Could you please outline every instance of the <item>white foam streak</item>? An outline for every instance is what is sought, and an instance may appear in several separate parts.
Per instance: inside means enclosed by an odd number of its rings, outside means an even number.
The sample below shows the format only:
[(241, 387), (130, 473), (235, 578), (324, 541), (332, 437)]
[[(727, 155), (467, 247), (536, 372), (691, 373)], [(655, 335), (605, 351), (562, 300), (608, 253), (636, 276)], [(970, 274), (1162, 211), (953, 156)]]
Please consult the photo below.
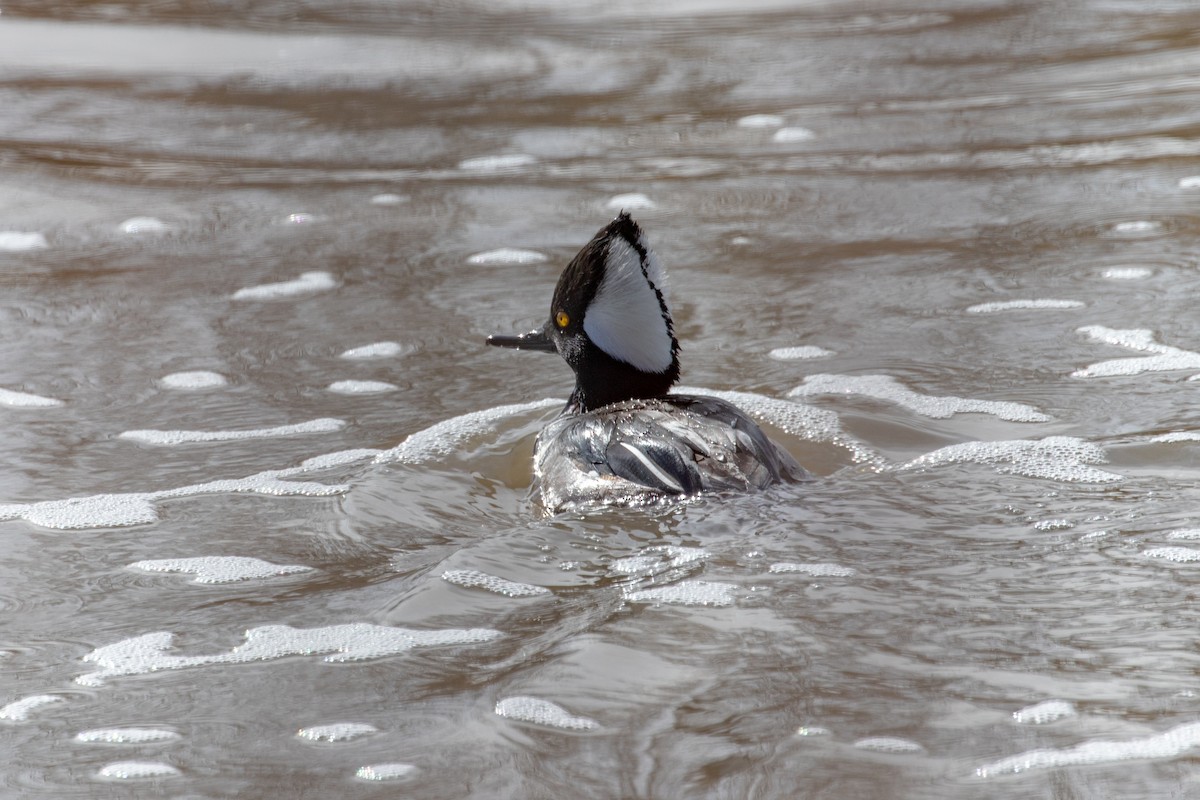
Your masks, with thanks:
[(126, 761), (113, 763), (102, 767), (96, 775), (101, 778), (123, 780), (129, 780), (174, 777), (180, 775), (180, 770), (170, 765), (157, 762)]
[(916, 754), (924, 752), (924, 748), (920, 744), (904, 739), (892, 737), (871, 737), (856, 741), (853, 746), (858, 749), (895, 754)]
[(1028, 724), (1039, 725), (1051, 723), (1063, 719), (1076, 716), (1077, 712), (1071, 703), (1059, 700), (1048, 700), (1021, 709), (1013, 713), (1013, 720), (1019, 724)]
[(46, 705), (64, 701), (64, 697), (53, 695), (33, 695), (9, 703), (0, 708), (0, 720), (4, 720), (16, 722), (25, 721), (33, 710)]
[(992, 313), (1001, 311), (1016, 310), (1072, 309), (1083, 308), (1086, 304), (1080, 301), (1070, 300), (1042, 299), (1023, 299), (1019, 300), (988, 302), (971, 306), (965, 310), (970, 313)]
[(390, 341), (383, 341), (349, 349), (341, 353), (340, 357), (344, 359), (357, 360), (392, 357), (404, 354), (407, 348), (399, 343)]
[(948, 418), (958, 413), (979, 413), (993, 415), (1004, 420), (1018, 422), (1044, 422), (1051, 418), (1031, 406), (1014, 402), (967, 399), (953, 396), (936, 396), (920, 394), (904, 386), (891, 376), (879, 375), (854, 376), (846, 375), (818, 374), (808, 376), (802, 384), (789, 392), (788, 397), (800, 397), (827, 394), (854, 394), (889, 401), (923, 416), (940, 419)]
[(727, 607), (733, 605), (737, 586), (729, 583), (686, 580), (675, 584), (625, 592), (625, 600), (634, 603), (643, 603), (694, 606)]
[(0, 231), (0, 252), (20, 252), (48, 248), (48, 242), (43, 234), (36, 232)]
[(753, 114), (739, 118), (736, 123), (737, 127), (750, 128), (777, 128), (783, 126), (785, 121), (782, 116), (771, 114)]
[(1047, 748), (1030, 751), (996, 761), (979, 767), (975, 774), (983, 779), (1005, 774), (1016, 774), (1037, 769), (1054, 769), (1071, 766), (1106, 764), (1135, 759), (1161, 759), (1172, 758), (1200, 745), (1200, 723), (1187, 723), (1144, 738), (1119, 741), (1100, 740), (1060, 749)]
[(815, 577), (850, 577), (857, 574), (853, 568), (831, 563), (806, 563), (778, 562), (770, 565), (769, 572), (775, 574), (795, 573)]
[(218, 584), (281, 576), (312, 571), (312, 567), (301, 565), (281, 565), (250, 557), (224, 556), (206, 556), (202, 557), (138, 561), (130, 564), (129, 568), (148, 572), (185, 573), (194, 575), (193, 583), (206, 584)]
[(1090, 483), (1107, 483), (1123, 480), (1123, 476), (1095, 468), (1091, 464), (1107, 463), (1107, 458), (1102, 448), (1085, 440), (1074, 437), (1054, 436), (1039, 440), (1017, 440), (990, 442), (969, 442), (949, 446), (924, 455), (902, 465), (901, 471), (966, 463), (997, 465), (997, 472), (1067, 482)]
[(445, 420), (411, 435), (397, 446), (377, 454), (375, 461), (382, 463), (397, 461), (408, 463), (421, 463), (436, 457), (449, 455), (457, 451), (465, 440), (493, 431), (497, 422), (507, 417), (551, 406), (561, 406), (565, 401), (551, 397), (527, 403), (506, 405), (469, 413)]
[(362, 723), (343, 722), (302, 728), (295, 734), (300, 738), (310, 742), (329, 743), (336, 743), (354, 740), (378, 732), (377, 728), (369, 724)]
[(484, 572), (473, 570), (450, 570), (442, 573), (442, 579), (452, 584), (465, 588), (476, 588), (514, 598), (520, 597), (543, 596), (551, 594), (550, 590), (541, 586), (510, 581)]
[(630, 211), (650, 209), (656, 207), (656, 203), (646, 195), (641, 193), (627, 193), (613, 196), (606, 202), (605, 207), (610, 210), (619, 211)]
[(300, 655), (324, 655), (324, 662), (337, 663), (380, 658), (399, 654), (420, 647), (473, 644), (491, 641), (503, 635), (498, 631), (485, 629), (416, 630), (363, 623), (353, 623), (308, 629), (298, 629), (283, 625), (271, 625), (253, 628), (245, 632), (245, 642), (224, 653), (193, 656), (178, 656), (167, 653), (173, 642), (173, 634), (164, 631), (145, 634), (98, 648), (83, 657), (83, 661), (98, 665), (100, 669), (75, 678), (82, 685), (96, 686), (113, 677), (213, 665), (259, 662)]
[(266, 428), (236, 431), (145, 430), (134, 430), (121, 433), (118, 438), (135, 441), (145, 444), (159, 446), (173, 446), (192, 443), (205, 443), (287, 437), (296, 435), (334, 432), (343, 429), (347, 423), (343, 420), (328, 418), (321, 418), (301, 423)]
[(458, 168), (465, 171), (486, 172), (495, 172), (515, 169), (536, 163), (537, 159), (529, 154), (507, 154), (482, 156), (465, 159), (459, 162)]
[(466, 259), (468, 263), (476, 265), (505, 264), (533, 264), (546, 262), (548, 258), (545, 254), (532, 250), (506, 247), (475, 254)]
[(1178, 563), (1191, 563), (1200, 561), (1200, 549), (1181, 547), (1165, 547), (1151, 548), (1143, 551), (1142, 555), (1151, 558), (1155, 558)]
[(411, 764), (396, 762), (362, 766), (355, 772), (355, 777), (368, 781), (388, 781), (401, 779), (407, 777), (416, 771), (417, 767)]
[(158, 218), (146, 216), (130, 218), (119, 224), (118, 229), (121, 233), (133, 235), (166, 233), (170, 230), (170, 226)]
[(270, 300), (291, 297), (333, 289), (338, 285), (332, 274), (322, 271), (304, 272), (295, 280), (259, 285), (240, 289), (232, 295), (232, 300)]
[(599, 723), (589, 718), (572, 715), (561, 706), (549, 701), (529, 696), (515, 696), (502, 699), (496, 703), (494, 711), (496, 715), (507, 718), (539, 725), (577, 731), (595, 730), (600, 728)]
[(171, 730), (147, 728), (104, 728), (79, 732), (74, 738), (76, 742), (95, 744), (126, 744), (135, 745), (159, 743), (181, 739), (180, 734)]
[(1071, 377), (1103, 377), (1135, 375), (1145, 372), (1200, 369), (1200, 353), (1185, 350), (1156, 342), (1152, 331), (1141, 329), (1113, 329), (1097, 325), (1079, 327), (1077, 331), (1094, 341), (1152, 354), (1144, 357), (1115, 359), (1099, 362), (1073, 372)]
[(370, 394), (386, 393), (398, 390), (397, 386), (390, 383), (379, 381), (353, 380), (342, 380), (330, 384), (326, 390), (336, 393), (347, 395)]
[(796, 346), (792, 347), (776, 348), (769, 351), (768, 356), (773, 359), (780, 360), (797, 360), (822, 358), (835, 355), (834, 351), (829, 350), (818, 346)]
[(213, 388), (226, 385), (228, 381), (221, 373), (199, 370), (173, 373), (166, 375), (159, 379), (160, 385), (168, 389), (191, 390)]
[(56, 399), (12, 390), (0, 389), (0, 405), (19, 408), (52, 407), (64, 406), (63, 401)]

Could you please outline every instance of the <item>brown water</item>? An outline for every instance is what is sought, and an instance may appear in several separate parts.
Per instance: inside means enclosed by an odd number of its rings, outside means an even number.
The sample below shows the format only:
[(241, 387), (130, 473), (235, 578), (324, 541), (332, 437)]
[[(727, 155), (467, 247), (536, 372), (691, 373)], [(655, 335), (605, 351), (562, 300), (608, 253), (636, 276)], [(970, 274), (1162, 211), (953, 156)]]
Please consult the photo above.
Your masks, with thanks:
[[(1200, 8), (1155, 0), (680, 3), (110, 2), (7, 1), (0, 6), (0, 382), (0, 450), (0, 706), (0, 787), (2, 797), (843, 798), (1159, 798), (1200, 796), (1200, 654), (1196, 650), (1197, 392), (1200, 166)], [(484, 349), (484, 336), (540, 324), (561, 264), (622, 205), (634, 211), (672, 272), (687, 385), (738, 392), (821, 482), (663, 510), (542, 518), (528, 500), (532, 439), (555, 407), (499, 408), (568, 394), (570, 373), (557, 358)], [(825, 442), (784, 414), (796, 402), (835, 415), (845, 435)], [(229, 583), (204, 583), (139, 562), (204, 557)], [(161, 444), (163, 432), (238, 433), (314, 422), (257, 438)], [(338, 742), (311, 741), (296, 731), (342, 722), (375, 729)], [(173, 389), (167, 376), (202, 369), (225, 378), (212, 388)], [(260, 578), (233, 556), (310, 569)], [(384, 381), (389, 391), (338, 393), (337, 381)], [(345, 350), (392, 341), (375, 359), (342, 358)], [(294, 292), (237, 292), (300, 278)], [(388, 763), (415, 767), (400, 778), (375, 783)], [(522, 248), (546, 258), (498, 259), (498, 248)]]

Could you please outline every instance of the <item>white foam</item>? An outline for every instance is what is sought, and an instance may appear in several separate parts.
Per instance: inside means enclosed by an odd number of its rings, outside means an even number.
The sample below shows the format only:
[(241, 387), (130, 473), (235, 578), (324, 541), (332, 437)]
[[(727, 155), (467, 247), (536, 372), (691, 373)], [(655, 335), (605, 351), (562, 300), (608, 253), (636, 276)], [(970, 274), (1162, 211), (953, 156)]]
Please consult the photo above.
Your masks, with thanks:
[(1162, 223), (1157, 221), (1141, 220), (1135, 220), (1118, 223), (1112, 226), (1113, 232), (1121, 234), (1143, 234), (1159, 231), (1162, 227)]
[(392, 357), (400, 355), (412, 350), (394, 341), (383, 341), (349, 349), (341, 353), (340, 357), (344, 359), (359, 360)]
[(398, 205), (408, 200), (408, 197), (392, 193), (381, 193), (370, 198), (370, 203), (374, 205), (385, 206), (391, 206)]
[(970, 463), (997, 465), (997, 472), (1066, 482), (1089, 483), (1106, 483), (1124, 480), (1122, 475), (1101, 470), (1089, 465), (1108, 462), (1102, 448), (1088, 441), (1074, 437), (1054, 436), (1039, 440), (1019, 440), (988, 442), (968, 442), (942, 448), (903, 464), (899, 469), (906, 470)]
[(1074, 527), (1074, 523), (1065, 519), (1049, 519), (1045, 520), (1040, 520), (1032, 526), (1037, 530), (1046, 532), (1070, 529)]
[(467, 262), (476, 265), (507, 264), (533, 264), (546, 262), (549, 258), (544, 254), (537, 251), (526, 249), (504, 247), (488, 251), (477, 253), (468, 257)]
[(63, 701), (67, 698), (55, 695), (33, 695), (9, 703), (0, 708), (0, 720), (5, 720), (17, 722), (26, 720), (30, 712), (42, 706)]
[(58, 407), (64, 405), (63, 401), (33, 394), (4, 389), (0, 389), (0, 405), (22, 408), (49, 407)]
[(1167, 538), (1173, 540), (1195, 540), (1200, 539), (1200, 529), (1179, 529), (1167, 533)]
[(548, 398), (527, 403), (499, 406), (458, 416), (442, 421), (411, 435), (395, 447), (380, 453), (375, 460), (379, 463), (398, 461), (408, 463), (420, 463), (439, 456), (449, 455), (457, 451), (463, 442), (471, 438), (494, 431), (497, 422), (510, 416), (552, 406), (561, 406), (565, 401), (559, 399)]
[(1177, 431), (1149, 437), (1146, 441), (1156, 443), (1174, 443), (1200, 441), (1200, 432), (1196, 431)]
[(1021, 709), (1012, 713), (1014, 721), (1019, 724), (1030, 724), (1037, 725), (1046, 724), (1077, 715), (1076, 709), (1071, 703), (1059, 700), (1048, 700)]
[(314, 214), (303, 212), (299, 212), (290, 214), (284, 218), (284, 223), (292, 225), (307, 225), (317, 222), (319, 218)]
[(185, 371), (166, 375), (159, 379), (159, 384), (165, 388), (184, 390), (195, 390), (213, 388), (226, 385), (228, 382), (224, 375), (209, 371)]
[(776, 348), (769, 351), (768, 356), (773, 359), (780, 360), (794, 360), (822, 358), (835, 355), (834, 351), (829, 350), (818, 346), (796, 346), (792, 347)]
[(514, 169), (534, 164), (538, 160), (529, 154), (509, 154), (507, 155), (492, 155), (469, 158), (459, 162), (458, 168), (465, 171), (489, 172)]
[(119, 224), (118, 229), (121, 233), (133, 235), (163, 233), (170, 230), (170, 226), (158, 218), (146, 216), (130, 218)]
[(674, 605), (724, 607), (734, 605), (734, 594), (738, 587), (734, 584), (693, 580), (685, 580), (674, 584), (625, 592), (625, 599), (630, 602)]
[(1200, 561), (1200, 550), (1191, 548), (1179, 547), (1160, 547), (1144, 550), (1142, 555), (1148, 557), (1161, 559), (1178, 563), (1188, 563)]
[(615, 195), (604, 204), (607, 209), (621, 211), (621, 210), (628, 211), (651, 209), (656, 207), (656, 203), (646, 195), (641, 193), (627, 193)]
[(1121, 741), (1098, 740), (1060, 749), (1047, 748), (1030, 751), (996, 761), (980, 767), (975, 771), (978, 777), (985, 778), (1006, 774), (1015, 774), (1036, 769), (1056, 769), (1070, 766), (1107, 764), (1136, 759), (1161, 759), (1172, 758), (1200, 745), (1200, 723), (1185, 723), (1161, 733), (1141, 738)]
[(75, 741), (82, 743), (105, 744), (126, 744), (139, 745), (165, 742), (180, 739), (180, 734), (172, 730), (148, 728), (106, 728), (83, 731), (74, 736)]
[(175, 446), (183, 444), (234, 441), (287, 437), (297, 435), (333, 432), (341, 430), (347, 423), (343, 420), (328, 418), (319, 418), (305, 422), (268, 428), (233, 431), (146, 430), (135, 430), (122, 432), (118, 438), (135, 441), (144, 444), (159, 446)]
[(466, 588), (476, 588), (510, 597), (521, 597), (542, 596), (551, 594), (550, 590), (541, 586), (510, 581), (484, 572), (473, 570), (451, 570), (445, 572), (441, 575), (442, 579), (452, 584)]
[(79, 684), (95, 686), (112, 677), (212, 665), (259, 662), (300, 655), (324, 655), (323, 662), (336, 663), (380, 658), (395, 655), (420, 647), (473, 644), (491, 641), (503, 635), (498, 631), (487, 629), (461, 629), (419, 630), (362, 623), (352, 623), (307, 629), (299, 629), (284, 625), (267, 625), (246, 630), (244, 643), (227, 652), (193, 656), (176, 656), (165, 652), (172, 646), (173, 634), (163, 631), (145, 634), (97, 648), (83, 657), (83, 661), (97, 664), (100, 669), (75, 678)]
[(341, 380), (330, 384), (326, 390), (336, 393), (348, 395), (386, 393), (398, 390), (396, 385), (380, 381), (356, 380)]
[(753, 114), (744, 116), (738, 119), (736, 123), (738, 127), (751, 128), (777, 128), (783, 126), (785, 122), (784, 118), (780, 116), (771, 114)]
[(967, 307), (966, 311), (970, 313), (992, 313), (1000, 311), (1015, 310), (1068, 309), (1084, 308), (1086, 304), (1080, 301), (1070, 300), (1044, 299), (1020, 299), (1018, 300), (988, 302)]
[(1157, 342), (1152, 332), (1144, 329), (1113, 329), (1097, 325), (1078, 327), (1077, 331), (1094, 341), (1154, 354), (1143, 357), (1114, 359), (1096, 363), (1070, 373), (1072, 377), (1102, 377), (1135, 375), (1145, 372), (1183, 370), (1200, 368), (1200, 353), (1184, 350)]
[(827, 442), (847, 449), (855, 462), (881, 466), (883, 458), (871, 448), (843, 431), (835, 413), (788, 400), (777, 399), (754, 393), (731, 391), (712, 390), (700, 387), (684, 386), (677, 389), (678, 393), (713, 396), (730, 402), (757, 419), (765, 421), (787, 433), (815, 442)]
[(36, 232), (0, 231), (0, 252), (20, 252), (41, 249), (48, 247), (48, 242), (43, 234)]
[(704, 549), (691, 547), (687, 548), (670, 545), (657, 545), (645, 548), (639, 555), (612, 560), (609, 566), (610, 571), (620, 574), (648, 576), (702, 561), (711, 557), (711, 553)]
[(316, 726), (311, 726), (298, 730), (296, 735), (300, 738), (311, 742), (330, 743), (336, 743), (354, 740), (378, 732), (377, 728), (369, 724), (348, 722), (342, 722)]
[(854, 376), (850, 375), (817, 374), (808, 376), (802, 384), (787, 393), (790, 398), (826, 394), (856, 394), (892, 402), (918, 414), (937, 419), (948, 418), (958, 413), (979, 413), (993, 415), (1004, 420), (1016, 422), (1043, 422), (1051, 419), (1030, 405), (1007, 401), (995, 401), (968, 399), (952, 396), (936, 396), (920, 394), (904, 386), (891, 376), (881, 375)]
[(240, 289), (232, 295), (232, 300), (269, 300), (292, 297), (336, 288), (337, 283), (331, 273), (322, 271), (312, 271), (303, 273), (295, 280), (259, 285)]
[(1153, 270), (1145, 267), (1131, 266), (1125, 267), (1114, 267), (1105, 269), (1102, 273), (1102, 277), (1112, 280), (1135, 280), (1149, 277), (1153, 274)]
[(354, 775), (361, 780), (374, 781), (388, 781), (401, 779), (407, 777), (418, 769), (415, 765), (397, 762), (361, 766)]
[(832, 563), (806, 563), (778, 562), (770, 565), (769, 572), (776, 574), (796, 573), (814, 577), (849, 577), (857, 574), (855, 569)]
[(529, 696), (515, 696), (502, 699), (496, 703), (494, 713), (498, 716), (539, 725), (577, 731), (596, 730), (602, 727), (594, 719), (572, 715), (561, 706), (549, 701)]
[(170, 765), (157, 762), (126, 761), (112, 763), (102, 767), (96, 775), (101, 778), (121, 780), (128, 780), (175, 777), (181, 774), (178, 769)]
[(906, 739), (891, 737), (871, 737), (856, 741), (853, 746), (858, 749), (895, 754), (915, 754), (924, 752), (924, 748), (919, 744)]
[(394, 448), (383, 450), (363, 448), (332, 452), (307, 459), (295, 467), (260, 472), (243, 478), (214, 480), (161, 491), (96, 495), (32, 503), (0, 504), (0, 521), (21, 519), (38, 526), (63, 530), (128, 526), (151, 523), (159, 520), (155, 504), (167, 500), (208, 494), (229, 493), (249, 493), (277, 496), (327, 497), (349, 491), (349, 485), (287, 480), (308, 472), (342, 466), (371, 459), (378, 463), (398, 462), (416, 464), (456, 452), (467, 439), (494, 431), (497, 422), (509, 416), (551, 406), (561, 406), (565, 401), (549, 398), (529, 403), (501, 406), (470, 413), (442, 421), (411, 435)]
[(796, 734), (797, 736), (806, 737), (814, 737), (829, 736), (832, 732), (827, 728), (816, 726), (803, 726), (797, 729)]
[(801, 127), (785, 127), (776, 130), (772, 137), (772, 141), (778, 143), (792, 143), (813, 140), (816, 135), (812, 130)]
[(1195, 176), (1188, 176), (1180, 179), (1178, 183), (1179, 187), (1186, 189), (1200, 188), (1200, 175)]
[(188, 558), (138, 561), (130, 564), (128, 568), (151, 572), (182, 573), (194, 574), (193, 583), (208, 584), (228, 583), (248, 580), (281, 576), (311, 571), (312, 567), (300, 565), (281, 565), (250, 557), (226, 556), (208, 556)]

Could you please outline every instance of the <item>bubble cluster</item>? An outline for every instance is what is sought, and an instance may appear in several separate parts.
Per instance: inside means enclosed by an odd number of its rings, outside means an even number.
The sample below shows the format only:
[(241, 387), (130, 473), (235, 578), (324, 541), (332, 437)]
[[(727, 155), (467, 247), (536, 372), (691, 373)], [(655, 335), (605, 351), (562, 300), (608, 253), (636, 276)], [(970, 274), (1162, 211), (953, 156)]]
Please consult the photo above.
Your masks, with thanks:
[(0, 405), (23, 408), (48, 407), (58, 407), (64, 405), (63, 401), (28, 393), (4, 389), (0, 389)]
[(340, 354), (341, 359), (360, 360), (398, 356), (404, 353), (409, 349), (396, 342), (384, 341), (349, 349)]
[(1137, 280), (1152, 276), (1154, 271), (1148, 267), (1130, 266), (1125, 267), (1114, 267), (1105, 269), (1102, 273), (1102, 277), (1112, 280)]
[(493, 172), (516, 169), (536, 163), (537, 159), (531, 155), (525, 154), (507, 154), (503, 155), (491, 155), (475, 157), (462, 160), (458, 164), (458, 168), (465, 171), (486, 172)]
[(217, 584), (280, 576), (311, 571), (312, 567), (300, 565), (281, 565), (250, 557), (224, 556), (207, 556), (202, 557), (140, 561), (130, 564), (128, 568), (151, 572), (184, 573), (194, 574), (193, 583), (208, 584)]
[(1055, 436), (1037, 440), (1019, 440), (988, 442), (968, 442), (942, 448), (901, 465), (901, 471), (968, 463), (996, 465), (999, 473), (1076, 483), (1106, 483), (1124, 480), (1123, 476), (1090, 466), (1107, 462), (1107, 458), (1102, 448), (1088, 441), (1074, 437)]
[(549, 258), (544, 254), (533, 250), (514, 248), (501, 248), (479, 253), (469, 256), (466, 262), (476, 265), (505, 264), (533, 264), (546, 262)]
[(630, 211), (650, 209), (656, 207), (656, 203), (646, 195), (641, 193), (627, 193), (613, 196), (605, 203), (605, 207), (610, 210), (617, 211)]
[(1200, 432), (1194, 431), (1178, 431), (1149, 437), (1146, 441), (1154, 443), (1171, 443), (1200, 441)]
[(971, 306), (965, 310), (970, 313), (990, 313), (1011, 310), (1073, 309), (1082, 308), (1087, 304), (1080, 301), (1070, 300), (1042, 299), (1018, 299), (1020, 300), (988, 302)]
[(97, 648), (83, 657), (83, 661), (99, 665), (99, 670), (75, 678), (79, 684), (95, 686), (112, 677), (212, 665), (261, 662), (296, 655), (325, 655), (323, 660), (330, 663), (357, 661), (396, 655), (415, 648), (490, 642), (503, 634), (490, 629), (464, 629), (418, 630), (361, 623), (352, 623), (310, 629), (298, 629), (283, 625), (270, 625), (253, 628), (245, 632), (245, 642), (224, 653), (192, 656), (175, 656), (166, 652), (172, 645), (174, 634), (163, 631), (146, 634)]
[(644, 575), (657, 574), (667, 570), (680, 568), (709, 558), (712, 554), (704, 549), (691, 547), (687, 548), (670, 545), (656, 545), (644, 549), (639, 555), (615, 559), (609, 565), (610, 570), (615, 573), (627, 575)]
[(1062, 519), (1045, 519), (1034, 523), (1033, 527), (1037, 530), (1046, 532), (1071, 529), (1075, 526), (1070, 520)]
[(693, 580), (685, 580), (675, 584), (625, 592), (625, 599), (630, 602), (674, 605), (724, 607), (733, 605), (738, 586), (728, 583)]
[(380, 453), (375, 460), (381, 463), (396, 461), (418, 463), (437, 457), (454, 454), (465, 440), (493, 431), (498, 421), (510, 416), (552, 406), (561, 406), (565, 401), (552, 398), (527, 403), (499, 406), (458, 416), (442, 421), (411, 435), (394, 448)]
[(445, 572), (441, 575), (442, 579), (452, 584), (466, 588), (476, 588), (510, 597), (522, 597), (541, 596), (551, 594), (550, 590), (541, 586), (514, 582), (476, 570), (451, 570)]
[(342, 380), (331, 383), (326, 389), (335, 393), (349, 395), (385, 393), (395, 391), (399, 388), (391, 383), (379, 381), (357, 380)]
[(1059, 700), (1048, 700), (1021, 709), (1012, 713), (1014, 721), (1019, 724), (1030, 724), (1037, 725), (1046, 724), (1070, 717), (1076, 716), (1076, 709), (1071, 703)]
[(32, 711), (42, 706), (64, 701), (64, 697), (53, 695), (33, 695), (9, 703), (0, 708), (0, 720), (5, 720), (17, 722), (26, 720)]
[(43, 234), (36, 232), (0, 231), (0, 252), (19, 252), (47, 248), (48, 242)]
[(948, 418), (958, 413), (975, 413), (990, 414), (1007, 421), (1020, 422), (1043, 422), (1051, 419), (1030, 405), (1007, 401), (976, 400), (949, 396), (935, 396), (920, 394), (904, 386), (891, 376), (881, 375), (854, 376), (850, 375), (817, 374), (806, 377), (804, 383), (788, 392), (789, 398), (828, 394), (855, 394), (891, 402), (923, 416), (940, 419)]
[(239, 289), (232, 296), (232, 300), (270, 300), (291, 297), (333, 289), (338, 285), (332, 274), (324, 271), (309, 271), (301, 274), (298, 278), (288, 281), (266, 284)]
[(984, 778), (1007, 774), (1016, 774), (1035, 769), (1053, 769), (1072, 766), (1113, 763), (1133, 759), (1161, 759), (1172, 758), (1200, 745), (1200, 723), (1185, 723), (1161, 733), (1141, 738), (1122, 741), (1095, 741), (1060, 749), (1047, 748), (1030, 751), (1002, 759), (977, 768), (976, 776)]
[(166, 375), (159, 379), (159, 384), (165, 388), (185, 390), (192, 390), (212, 388), (226, 385), (228, 381), (224, 376), (218, 373), (209, 371), (185, 371)]
[(372, 765), (366, 765), (358, 769), (354, 775), (359, 779), (369, 781), (386, 781), (402, 779), (409, 776), (418, 769), (415, 765), (404, 763), (395, 762)]
[(1107, 360), (1084, 367), (1071, 373), (1072, 377), (1103, 377), (1135, 375), (1146, 372), (1200, 369), (1200, 353), (1185, 350), (1156, 342), (1152, 331), (1141, 329), (1113, 329), (1097, 325), (1078, 327), (1078, 332), (1097, 342), (1154, 354), (1149, 356)]
[(103, 744), (128, 744), (133, 745), (150, 744), (176, 740), (180, 738), (180, 734), (172, 730), (148, 728), (105, 728), (82, 731), (74, 737), (75, 741), (82, 743)]
[(499, 716), (519, 721), (545, 726), (576, 731), (598, 730), (601, 726), (595, 720), (585, 717), (572, 715), (561, 706), (549, 701), (529, 696), (514, 696), (502, 699), (496, 703), (494, 713)]
[(108, 779), (129, 780), (175, 777), (181, 774), (178, 769), (170, 765), (158, 762), (124, 761), (109, 764), (101, 768), (97, 773), (97, 777)]
[(316, 726), (311, 726), (298, 730), (296, 735), (300, 738), (311, 742), (328, 743), (336, 743), (354, 740), (378, 732), (377, 728), (369, 724), (361, 723), (343, 722)]
[(853, 746), (858, 749), (895, 754), (915, 754), (924, 752), (924, 748), (919, 744), (906, 739), (891, 737), (871, 737), (856, 741)]
[(797, 360), (822, 358), (836, 355), (833, 351), (817, 346), (796, 346), (792, 347), (775, 348), (769, 351), (768, 357), (777, 360)]
[(329, 418), (319, 418), (305, 422), (268, 428), (234, 431), (145, 430), (135, 430), (122, 432), (118, 438), (134, 441), (144, 444), (159, 446), (172, 446), (194, 443), (205, 443), (286, 437), (296, 435), (335, 432), (344, 428), (346, 424), (344, 420)]
[(1156, 548), (1151, 548), (1143, 551), (1142, 555), (1147, 557), (1160, 559), (1177, 563), (1188, 563), (1200, 561), (1200, 550), (1192, 548), (1178, 547), (1160, 547)]
[(769, 572), (775, 574), (785, 574), (790, 573), (807, 575), (813, 577), (850, 577), (858, 574), (855, 569), (832, 563), (806, 563), (778, 562), (770, 565)]

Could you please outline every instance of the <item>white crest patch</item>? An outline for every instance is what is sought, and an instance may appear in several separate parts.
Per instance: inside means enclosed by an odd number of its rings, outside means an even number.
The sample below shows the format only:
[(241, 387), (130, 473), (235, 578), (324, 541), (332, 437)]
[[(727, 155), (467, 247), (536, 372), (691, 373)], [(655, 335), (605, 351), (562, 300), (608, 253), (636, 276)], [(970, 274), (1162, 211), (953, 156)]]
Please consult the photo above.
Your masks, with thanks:
[[(604, 276), (593, 300), (586, 310), (583, 326), (584, 330), (594, 343), (612, 357), (645, 372), (665, 373), (672, 364), (672, 339), (654, 287), (664, 291), (665, 272), (660, 262), (649, 250), (645, 274), (637, 251), (625, 239), (615, 238), (610, 243)], [(647, 279), (646, 274), (656, 283), (653, 287)]]

